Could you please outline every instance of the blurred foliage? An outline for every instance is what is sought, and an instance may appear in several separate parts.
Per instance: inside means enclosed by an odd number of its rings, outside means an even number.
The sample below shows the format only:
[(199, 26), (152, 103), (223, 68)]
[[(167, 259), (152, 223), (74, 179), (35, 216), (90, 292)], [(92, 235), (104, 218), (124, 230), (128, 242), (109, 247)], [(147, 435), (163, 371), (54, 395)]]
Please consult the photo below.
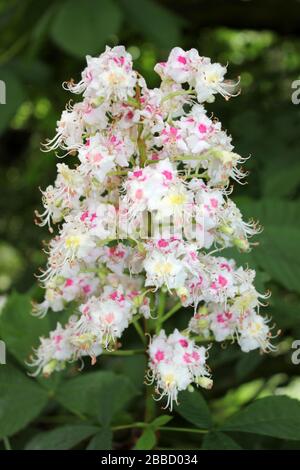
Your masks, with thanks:
[[(6, 82), (6, 105), (0, 105), (1, 200), (0, 205), (0, 283), (1, 305), (5, 303), (0, 320), (0, 335), (7, 345), (9, 366), (0, 366), (0, 438), (11, 437), (12, 448), (43, 449), (63, 448), (114, 449), (142, 448), (203, 449), (279, 449), (300, 448), (300, 381), (297, 367), (291, 363), (292, 339), (300, 337), (300, 201), (300, 169), (298, 131), (300, 120), (300, 108), (291, 102), (291, 83), (300, 77), (300, 37), (285, 35), (276, 24), (276, 28), (229, 29), (225, 7), (216, 10), (219, 26), (197, 28), (190, 13), (193, 8), (198, 17), (204, 2), (186, 0), (186, 14), (179, 14), (181, 2), (162, 2), (151, 0), (68, 0), (61, 1), (30, 0), (1, 0), (0, 5), (0, 79)], [(80, 376), (74, 367), (48, 380), (28, 378), (25, 362), (39, 335), (45, 335), (58, 319), (63, 322), (68, 314), (53, 314), (40, 321), (30, 316), (30, 297), (39, 295), (34, 274), (45, 261), (41, 243), (47, 231), (36, 228), (33, 221), (34, 209), (40, 207), (39, 187), (44, 188), (54, 180), (56, 156), (40, 153), (40, 143), (53, 134), (56, 123), (68, 97), (59, 84), (72, 77), (77, 80), (86, 54), (100, 54), (106, 45), (124, 44), (132, 54), (136, 67), (146, 78), (150, 86), (158, 85), (158, 78), (153, 71), (154, 63), (166, 57), (172, 46), (196, 47), (202, 54), (229, 65), (229, 76), (241, 75), (242, 95), (228, 104), (219, 97), (212, 109), (232, 135), (238, 154), (253, 156), (245, 165), (249, 171), (248, 185), (235, 187), (234, 195), (245, 215), (259, 219), (265, 230), (257, 239), (259, 245), (249, 254), (235, 254), (237, 260), (257, 269), (257, 287), (261, 290), (271, 289), (272, 294), (267, 311), (282, 332), (277, 340), (278, 350), (266, 357), (254, 352), (244, 355), (233, 345), (224, 348), (214, 346), (210, 351), (210, 361), (215, 381), (213, 389), (201, 395), (196, 391), (182, 394), (180, 407), (176, 408), (171, 425), (177, 427), (194, 426), (193, 432), (167, 432), (169, 415), (162, 415), (142, 429), (130, 428), (131, 423), (143, 420), (145, 391), (142, 381), (145, 357), (102, 357), (97, 367)], [(129, 347), (141, 347), (130, 330), (123, 339)], [(188, 314), (181, 312), (175, 323), (185, 322)], [(173, 328), (173, 320), (169, 320), (167, 328)]]

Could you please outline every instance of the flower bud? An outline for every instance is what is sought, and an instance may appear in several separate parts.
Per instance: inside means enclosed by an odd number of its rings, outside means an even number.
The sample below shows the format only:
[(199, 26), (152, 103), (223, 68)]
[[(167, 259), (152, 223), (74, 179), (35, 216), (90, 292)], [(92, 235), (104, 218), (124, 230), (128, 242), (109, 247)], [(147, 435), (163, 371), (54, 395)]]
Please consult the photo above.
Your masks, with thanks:
[(75, 346), (76, 346), (82, 350), (88, 350), (93, 344), (95, 340), (95, 335), (94, 335), (90, 333), (86, 333), (73, 337), (71, 343)]
[(213, 380), (207, 377), (197, 377), (195, 381), (196, 384), (205, 389), (211, 390), (210, 389), (212, 388), (213, 384)]
[(242, 251), (248, 251), (249, 249), (249, 244), (248, 240), (245, 239), (235, 238), (233, 240), (234, 245), (239, 249)]
[(188, 295), (188, 289), (185, 287), (181, 287), (177, 289), (176, 292), (178, 296), (181, 300), (181, 301), (185, 301)]
[(203, 305), (199, 307), (197, 311), (197, 315), (202, 316), (207, 315), (208, 313), (208, 309), (206, 305)]
[(49, 377), (54, 371), (55, 370), (58, 363), (59, 362), (55, 359), (54, 359), (50, 361), (43, 367), (42, 372), (45, 377)]
[(136, 308), (142, 307), (140, 306), (143, 305), (144, 295), (142, 294), (141, 295), (137, 295), (135, 298), (134, 296), (133, 303)]
[(232, 235), (234, 231), (233, 228), (228, 225), (227, 225), (223, 224), (225, 225), (220, 226), (219, 229), (221, 232), (227, 235)]

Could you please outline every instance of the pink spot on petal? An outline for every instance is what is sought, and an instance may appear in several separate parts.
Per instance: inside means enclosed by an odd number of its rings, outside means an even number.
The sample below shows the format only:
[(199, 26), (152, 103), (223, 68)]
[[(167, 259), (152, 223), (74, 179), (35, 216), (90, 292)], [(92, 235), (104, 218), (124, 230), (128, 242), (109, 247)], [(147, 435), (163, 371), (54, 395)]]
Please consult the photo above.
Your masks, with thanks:
[(62, 335), (56, 335), (55, 334), (54, 339), (55, 344), (58, 344), (62, 341), (63, 337)]
[(192, 354), (192, 358), (196, 361), (199, 361), (200, 360), (200, 356), (198, 352), (194, 351)]
[(182, 347), (187, 348), (189, 343), (188, 342), (186, 339), (180, 339), (179, 342)]
[(213, 198), (210, 199), (211, 205), (213, 208), (217, 208), (218, 207), (218, 203), (217, 199)]
[(165, 179), (172, 180), (173, 176), (172, 173), (166, 170), (161, 173), (167, 178)]
[(177, 59), (179, 63), (180, 61), (180, 63), (185, 65), (187, 62), (186, 58), (183, 56), (178, 56)]
[(139, 200), (143, 198), (143, 191), (142, 189), (138, 189), (135, 193), (136, 200), (137, 199)]
[(158, 247), (163, 248), (167, 247), (169, 244), (166, 240), (162, 239), (161, 238), (158, 242)]
[(207, 126), (203, 124), (200, 124), (198, 127), (199, 132), (202, 133), (206, 133), (207, 131)]
[(220, 266), (221, 269), (225, 268), (229, 273), (231, 270), (230, 266), (226, 263), (221, 263)]
[(226, 278), (221, 275), (219, 275), (218, 278), (218, 283), (223, 287), (225, 287), (226, 286), (228, 282)]
[(224, 323), (225, 321), (224, 316), (223, 318), (223, 314), (218, 314), (217, 317), (217, 322), (220, 323)]
[(114, 320), (115, 317), (113, 313), (111, 312), (112, 313), (108, 313), (107, 316), (106, 314), (104, 318), (107, 323), (111, 324)]
[(192, 362), (191, 357), (191, 355), (187, 353), (186, 353), (183, 355), (183, 359), (185, 363), (190, 363)]
[(97, 153), (93, 155), (93, 162), (94, 162), (96, 163), (101, 161), (102, 159), (102, 157), (100, 153)]
[(159, 362), (163, 360), (165, 356), (163, 351), (158, 350), (155, 355), (155, 359), (158, 363)]
[(81, 221), (83, 221), (88, 217), (89, 213), (90, 212), (87, 211), (83, 212), (83, 213), (80, 218)]

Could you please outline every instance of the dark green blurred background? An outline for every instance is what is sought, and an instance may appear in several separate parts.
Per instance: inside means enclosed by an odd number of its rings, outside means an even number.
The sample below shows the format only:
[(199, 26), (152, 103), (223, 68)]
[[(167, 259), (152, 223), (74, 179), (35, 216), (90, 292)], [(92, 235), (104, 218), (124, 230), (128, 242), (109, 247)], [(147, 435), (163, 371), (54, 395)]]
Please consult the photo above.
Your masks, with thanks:
[[(244, 156), (253, 156), (245, 165), (250, 172), (247, 185), (235, 187), (234, 196), (245, 214), (259, 219), (265, 230), (258, 238), (259, 245), (250, 255), (237, 255), (238, 260), (258, 269), (257, 286), (260, 290), (271, 289), (272, 295), (267, 313), (271, 315), (282, 333), (278, 340), (278, 352), (272, 357), (262, 358), (257, 354), (242, 355), (236, 350), (215, 357), (216, 387), (210, 396), (215, 397), (212, 407), (217, 415), (230, 414), (255, 396), (275, 391), (300, 398), (299, 368), (291, 363), (291, 342), (300, 337), (300, 145), (299, 141), (300, 107), (291, 102), (292, 82), (300, 78), (300, 2), (295, 0), (218, 1), (200, 0), (78, 0), (56, 1), (34, 0), (0, 1), (0, 79), (7, 83), (7, 104), (0, 106), (1, 203), (0, 210), (0, 296), (8, 296), (12, 290), (25, 293), (35, 285), (34, 272), (46, 261), (41, 249), (41, 241), (48, 237), (47, 230), (34, 226), (34, 210), (40, 207), (40, 186), (43, 190), (55, 177), (57, 160), (54, 154), (45, 154), (40, 151), (40, 143), (54, 134), (55, 124), (70, 95), (61, 89), (61, 83), (72, 77), (77, 81), (85, 64), (85, 54), (100, 54), (106, 45), (124, 44), (135, 60), (135, 66), (146, 78), (150, 86), (158, 86), (159, 80), (153, 69), (155, 62), (166, 58), (172, 46), (196, 47), (200, 53), (224, 64), (228, 63), (228, 78), (241, 77), (242, 95), (228, 103), (220, 97), (210, 107), (232, 136), (237, 152)], [(248, 379), (249, 387), (221, 397), (225, 391)], [(235, 376), (230, 367), (235, 360)]]
[[(44, 188), (53, 181), (56, 169), (55, 154), (41, 154), (40, 143), (54, 134), (55, 123), (66, 103), (72, 96), (62, 90), (61, 83), (72, 77), (77, 80), (85, 63), (85, 54), (100, 54), (106, 45), (124, 44), (134, 56), (136, 66), (147, 78), (149, 85), (155, 86), (160, 82), (153, 70), (154, 64), (167, 56), (171, 47), (179, 45), (185, 48), (197, 47), (201, 53), (223, 63), (229, 63), (229, 77), (241, 76), (242, 96), (227, 103), (219, 97), (211, 108), (232, 135), (238, 152), (245, 156), (252, 155), (246, 166), (251, 172), (247, 186), (236, 188), (235, 195), (240, 194), (260, 201), (271, 198), (296, 201), (299, 196), (300, 177), (299, 144), (300, 107), (291, 103), (291, 83), (300, 77), (300, 41), (297, 35), (300, 31), (300, 3), (296, 1), (204, 1), (188, 0), (152, 2), (148, 0), (92, 0), (54, 1), (34, 0), (10, 1), (0, 1), (0, 78), (7, 83), (7, 105), (0, 105), (1, 202), (0, 217), (0, 254), (1, 258), (0, 291), (5, 294), (13, 286), (22, 291), (28, 289), (34, 281), (33, 273), (44, 258), (41, 253), (41, 239), (47, 236), (46, 230), (37, 229), (33, 222), (33, 210), (40, 207), (39, 187)], [(284, 214), (274, 205), (271, 220), (277, 228), (278, 244), (274, 247), (282, 259), (298, 265), (300, 258), (297, 240), (293, 239), (299, 224), (296, 213), (291, 235), (294, 244), (290, 246)], [(282, 272), (273, 265), (271, 276), (283, 286), (300, 293), (300, 268), (293, 273)]]

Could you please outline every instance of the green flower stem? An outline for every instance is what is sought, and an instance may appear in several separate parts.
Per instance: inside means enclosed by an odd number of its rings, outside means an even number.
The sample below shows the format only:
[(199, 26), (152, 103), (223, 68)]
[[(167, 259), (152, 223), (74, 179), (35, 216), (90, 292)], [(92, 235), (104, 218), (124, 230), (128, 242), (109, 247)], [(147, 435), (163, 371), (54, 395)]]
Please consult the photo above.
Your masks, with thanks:
[(155, 419), (157, 411), (156, 403), (153, 399), (154, 390), (153, 386), (149, 385), (146, 385), (145, 409), (144, 419), (145, 423), (150, 423)]
[[(137, 144), (139, 153), (140, 161), (140, 165), (141, 167), (145, 166), (145, 165), (147, 158), (147, 150), (146, 146), (145, 141), (142, 137), (143, 127), (143, 123), (140, 122), (138, 125), (138, 131)], [(137, 85), (136, 90), (135, 98), (133, 99), (129, 99), (133, 104), (134, 102), (137, 109), (141, 107), (140, 99), (141, 93), (141, 91), (139, 85)]]
[(4, 437), (3, 440), (4, 446), (6, 451), (7, 450), (12, 450), (12, 448), (8, 437)]
[(131, 424), (125, 425), (120, 425), (114, 426), (112, 427), (112, 431), (116, 431), (129, 429), (138, 428), (143, 428), (147, 426), (147, 423), (140, 422), (136, 422)]
[(159, 294), (158, 305), (157, 314), (156, 333), (160, 333), (159, 332), (161, 328), (163, 315), (164, 314), (166, 302), (167, 292), (162, 288)]
[(208, 178), (208, 176), (207, 172), (202, 172), (204, 173), (196, 173), (185, 176), (184, 179), (201, 178)]
[(189, 89), (187, 90), (182, 90), (174, 92), (172, 92), (168, 94), (162, 98), (161, 103), (162, 103), (177, 96), (189, 95), (190, 93), (191, 95), (195, 94), (195, 91), (193, 89)]
[(146, 345), (146, 338), (142, 328), (138, 320), (133, 320), (132, 323), (136, 330), (144, 345), (145, 343)]
[(164, 427), (159, 427), (158, 430), (163, 431), (179, 432), (194, 433), (204, 434), (209, 432), (209, 430), (202, 429), (186, 428), (176, 427), (162, 426)]
[[(209, 430), (194, 428), (173, 427), (167, 426), (161, 426), (163, 427), (158, 427), (157, 430), (162, 431), (178, 432), (191, 433), (204, 434), (209, 432)], [(148, 426), (148, 424), (146, 423), (141, 422), (132, 423), (132, 424), (116, 426), (112, 427), (112, 431), (116, 431), (129, 429), (140, 428), (144, 428)]]
[(108, 173), (108, 176), (124, 176), (128, 174), (128, 170), (115, 170), (117, 171), (112, 171)]
[(141, 107), (140, 103), (137, 99), (129, 97), (128, 97), (126, 102), (124, 103), (130, 106), (134, 107), (138, 109)]
[(131, 356), (139, 354), (143, 354), (145, 353), (144, 349), (128, 350), (123, 350), (119, 349), (121, 350), (109, 351), (104, 351), (103, 350), (102, 355), (113, 356)]
[(192, 338), (196, 343), (203, 343), (214, 342), (215, 340), (214, 336), (210, 336), (206, 338), (202, 336), (196, 336)]
[(181, 302), (178, 302), (161, 318), (161, 324), (162, 324), (174, 314), (179, 310), (182, 306)]
[(211, 154), (210, 152), (206, 152), (201, 155), (201, 157), (200, 157), (196, 155), (180, 155), (173, 157), (172, 158), (173, 161), (186, 161), (191, 160), (191, 161), (195, 160), (202, 161), (200, 160), (205, 160)]
[(146, 145), (144, 140), (141, 136), (143, 128), (143, 124), (139, 125), (139, 129), (137, 143), (139, 152), (140, 160), (140, 164), (142, 167), (145, 166), (145, 163), (147, 159), (147, 154)]

